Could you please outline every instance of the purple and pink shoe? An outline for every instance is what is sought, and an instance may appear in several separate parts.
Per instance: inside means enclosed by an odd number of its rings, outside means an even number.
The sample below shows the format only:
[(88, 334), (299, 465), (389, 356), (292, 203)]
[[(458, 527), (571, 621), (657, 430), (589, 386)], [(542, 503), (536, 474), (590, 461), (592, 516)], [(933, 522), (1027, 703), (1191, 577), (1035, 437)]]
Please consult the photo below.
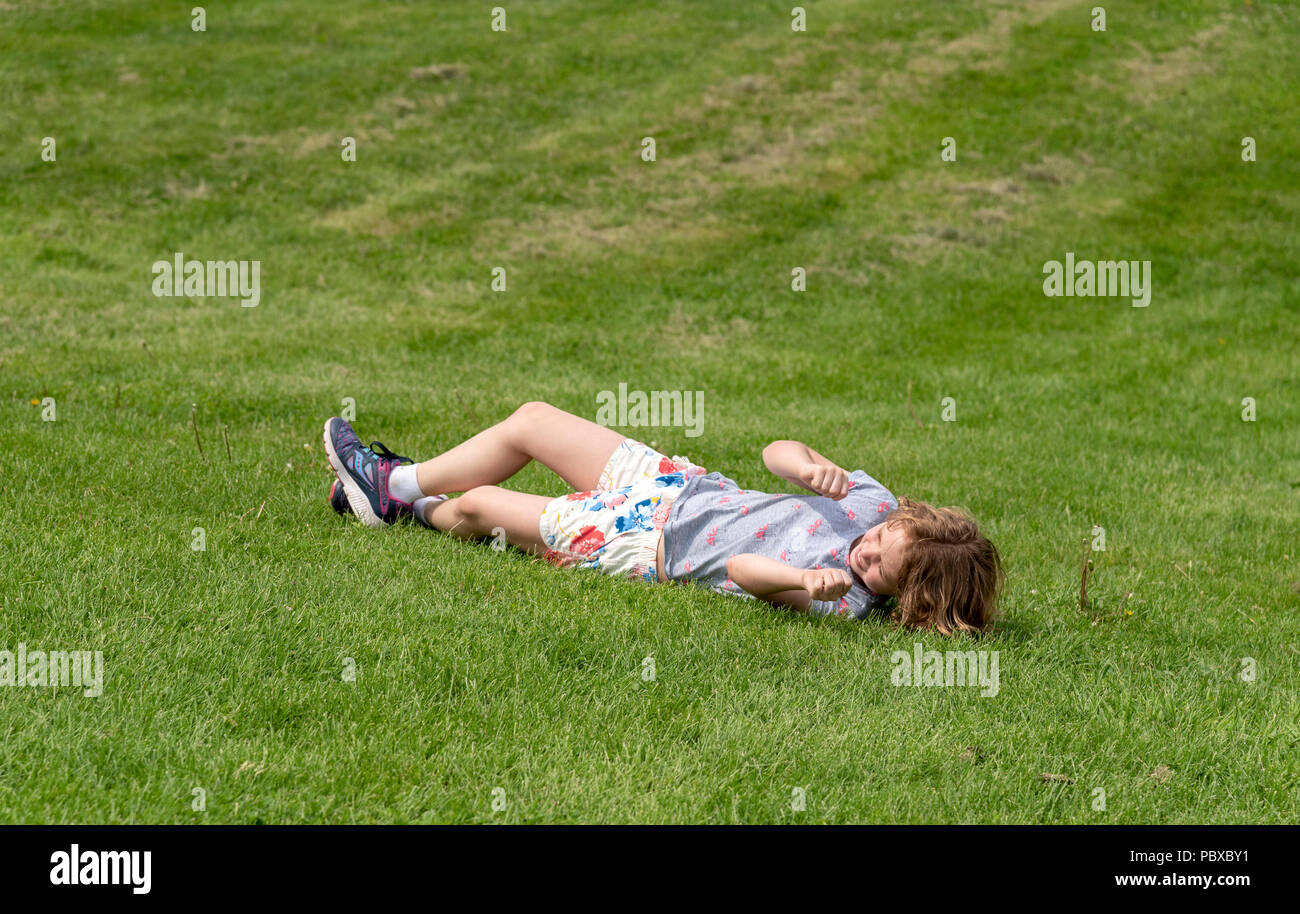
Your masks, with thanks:
[(353, 513), (347, 499), (341, 482), (335, 477), (331, 482), (328, 494), (328, 501), (332, 509), (341, 516), (349, 515)]
[[(327, 496), (327, 500), (331, 508), (338, 514), (345, 517), (353, 514), (342, 483), (335, 477), (331, 481)], [(416, 515), (401, 501), (393, 499), (391, 503), (395, 521), (415, 519)], [(439, 496), (440, 500), (446, 496)]]
[(383, 527), (413, 513), (411, 505), (390, 495), (388, 481), (393, 466), (414, 463), (411, 459), (394, 453), (381, 443), (376, 441), (367, 446), (362, 443), (348, 422), (340, 417), (333, 417), (325, 423), (323, 437), (325, 449), (342, 491), (341, 498), (332, 485), (330, 495), (331, 503), (340, 514), (340, 503), (344, 501), (363, 523), (371, 527)]

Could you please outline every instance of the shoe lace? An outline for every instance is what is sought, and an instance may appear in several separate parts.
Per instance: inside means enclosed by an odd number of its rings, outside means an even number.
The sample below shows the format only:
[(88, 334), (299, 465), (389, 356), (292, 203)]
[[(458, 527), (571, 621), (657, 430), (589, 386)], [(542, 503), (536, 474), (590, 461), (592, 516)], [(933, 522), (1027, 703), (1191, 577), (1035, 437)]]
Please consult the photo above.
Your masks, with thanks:
[(372, 441), (369, 448), (378, 456), (386, 460), (395, 461), (402, 464), (413, 464), (415, 461), (411, 458), (394, 453), (389, 448), (379, 441)]

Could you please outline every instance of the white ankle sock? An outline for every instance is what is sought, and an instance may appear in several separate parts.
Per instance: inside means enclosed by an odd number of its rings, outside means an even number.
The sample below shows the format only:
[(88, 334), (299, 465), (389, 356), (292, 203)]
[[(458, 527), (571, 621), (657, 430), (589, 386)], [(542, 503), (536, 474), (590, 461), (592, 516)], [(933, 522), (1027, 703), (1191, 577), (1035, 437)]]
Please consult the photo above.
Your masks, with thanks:
[(412, 505), (415, 516), (420, 522), (427, 526), (432, 527), (433, 525), (426, 517), (425, 510), (430, 506), (441, 502), (447, 499), (447, 495), (437, 495), (435, 496), (424, 496), (414, 501)]
[(409, 504), (413, 504), (424, 495), (417, 482), (417, 465), (400, 465), (392, 468), (389, 477), (389, 492), (392, 497)]

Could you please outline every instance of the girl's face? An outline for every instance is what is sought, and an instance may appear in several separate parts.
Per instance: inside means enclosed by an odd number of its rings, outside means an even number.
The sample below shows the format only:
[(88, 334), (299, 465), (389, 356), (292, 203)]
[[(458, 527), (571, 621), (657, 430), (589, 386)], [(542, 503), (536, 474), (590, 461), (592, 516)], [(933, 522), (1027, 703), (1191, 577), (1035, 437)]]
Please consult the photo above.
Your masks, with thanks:
[(857, 539), (849, 552), (849, 565), (874, 593), (884, 596), (896, 595), (897, 591), (897, 581), (907, 543), (907, 537), (900, 524), (891, 528), (885, 523), (879, 523)]

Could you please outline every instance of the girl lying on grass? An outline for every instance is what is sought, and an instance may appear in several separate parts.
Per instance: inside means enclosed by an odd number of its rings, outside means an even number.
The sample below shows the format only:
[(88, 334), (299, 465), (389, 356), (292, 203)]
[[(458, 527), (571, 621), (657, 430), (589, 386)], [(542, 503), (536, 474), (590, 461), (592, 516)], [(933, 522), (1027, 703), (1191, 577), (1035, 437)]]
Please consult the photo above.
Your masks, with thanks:
[[(330, 488), (330, 502), (339, 513), (354, 513), (366, 526), (379, 527), (412, 516), (427, 525), (465, 539), (485, 538), (501, 527), (510, 544), (560, 565), (573, 565), (647, 581), (695, 581), (720, 592), (755, 597), (800, 611), (860, 618), (891, 613), (899, 624), (949, 633), (984, 631), (991, 621), (1003, 575), (997, 551), (967, 514), (903, 498), (900, 504), (882, 485), (859, 469), (850, 473), (798, 441), (775, 441), (762, 451), (765, 465), (775, 475), (812, 492), (813, 496), (772, 494), (743, 489), (721, 473), (709, 473), (682, 457), (669, 457), (607, 428), (540, 402), (525, 403), (513, 415), (442, 454), (418, 464), (377, 442), (364, 446), (348, 422), (335, 416), (324, 424), (324, 445), (337, 478)], [(577, 491), (559, 499), (513, 491), (498, 486), (535, 458)]]

